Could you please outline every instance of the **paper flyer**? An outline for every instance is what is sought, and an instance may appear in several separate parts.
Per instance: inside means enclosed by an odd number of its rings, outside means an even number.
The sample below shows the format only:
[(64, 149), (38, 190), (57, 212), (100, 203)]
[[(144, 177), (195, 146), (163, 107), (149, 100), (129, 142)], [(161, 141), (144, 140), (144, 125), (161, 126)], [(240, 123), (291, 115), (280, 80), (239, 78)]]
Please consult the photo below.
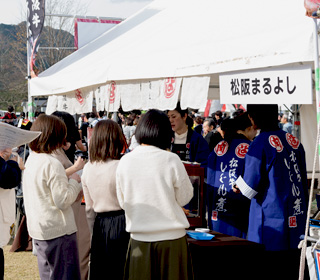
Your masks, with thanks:
[(41, 132), (24, 130), (8, 124), (0, 122), (0, 151), (9, 148), (19, 147), (20, 146), (30, 142), (36, 138), (41, 134)]

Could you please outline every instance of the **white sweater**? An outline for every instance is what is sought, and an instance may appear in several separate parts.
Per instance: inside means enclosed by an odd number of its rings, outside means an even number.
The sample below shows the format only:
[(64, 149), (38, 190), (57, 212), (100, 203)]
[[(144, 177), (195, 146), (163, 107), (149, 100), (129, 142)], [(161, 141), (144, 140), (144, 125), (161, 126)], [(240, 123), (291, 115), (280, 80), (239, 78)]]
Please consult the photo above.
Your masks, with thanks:
[(49, 154), (32, 152), (27, 160), (23, 176), (23, 192), (25, 208), (27, 220), (27, 225), (30, 236), (35, 239), (42, 240), (50, 240), (65, 235), (69, 235), (77, 231), (73, 211), (71, 206), (77, 197), (82, 188), (80, 183), (73, 179), (68, 180), (63, 166), (58, 160)]
[(119, 161), (120, 160), (113, 160), (109, 159), (105, 162), (98, 162), (93, 163), (89, 162), (85, 165), (81, 179), (85, 198), (87, 219), (90, 231), (93, 232), (93, 227), (95, 219), (96, 213), (100, 213), (112, 211), (116, 211), (121, 210), (116, 194), (116, 171)]
[(178, 239), (185, 235), (185, 229), (190, 226), (186, 217), (181, 207), (187, 204), (193, 196), (193, 188), (184, 166), (177, 155), (168, 151), (165, 151), (153, 146), (139, 146), (131, 152), (122, 157), (118, 166), (116, 175), (117, 185), (117, 194), (120, 205), (125, 211), (126, 219), (126, 230), (131, 233), (131, 237), (135, 240), (149, 242)]

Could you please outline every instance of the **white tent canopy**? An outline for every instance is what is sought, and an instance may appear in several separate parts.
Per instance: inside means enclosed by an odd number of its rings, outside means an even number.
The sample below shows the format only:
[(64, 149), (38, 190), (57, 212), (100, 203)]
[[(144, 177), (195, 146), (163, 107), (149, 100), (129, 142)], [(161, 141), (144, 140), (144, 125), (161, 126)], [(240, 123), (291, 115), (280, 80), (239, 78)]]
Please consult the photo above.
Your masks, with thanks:
[[(183, 107), (200, 108), (206, 104), (207, 99), (219, 99), (219, 74), (232, 71), (304, 64), (312, 64), (314, 48), (313, 39), (313, 21), (305, 15), (303, 0), (230, 0), (226, 1), (210, 0), (156, 0), (134, 15), (45, 71), (30, 81), (31, 96), (51, 95), (47, 105), (50, 110), (65, 110), (72, 114), (92, 111), (92, 98), (96, 97), (97, 110), (117, 111), (121, 103), (123, 110), (158, 108), (158, 109), (173, 109), (180, 98)], [(315, 138), (308, 137), (315, 128), (311, 123), (316, 123), (316, 113), (312, 119), (302, 112), (316, 112), (315, 105), (303, 105), (308, 109), (301, 111), (302, 143), (306, 142), (308, 170), (312, 170), (312, 166)], [(175, 80), (165, 79), (176, 76)], [(162, 94), (166, 88), (167, 95)], [(173, 89), (179, 89), (175, 93)]]
[[(31, 81), (30, 90), (32, 96), (55, 95), (63, 95), (52, 101), (57, 107), (71, 108), (75, 112), (91, 111), (92, 98), (95, 93), (99, 108), (107, 107), (111, 110), (117, 110), (120, 104), (128, 109), (148, 109), (155, 106), (161, 109), (172, 109), (179, 97), (184, 107), (203, 108), (208, 97), (208, 84), (216, 88), (209, 91), (210, 99), (213, 93), (219, 99), (217, 88), (220, 73), (225, 72), (269, 67), (273, 66), (311, 63), (313, 59), (313, 21), (305, 15), (303, 0), (246, 0), (242, 1), (236, 0), (223, 1), (211, 0), (156, 0), (142, 10), (45, 71)], [(165, 81), (171, 87), (179, 89), (171, 101), (159, 95), (166, 87)], [(77, 106), (72, 106), (72, 98), (81, 101)], [(114, 97), (111, 103), (106, 97), (110, 94)], [(173, 81), (165, 79), (171, 77), (178, 77)], [(111, 81), (115, 81), (112, 88), (110, 88)], [(69, 100), (68, 106), (63, 102)]]

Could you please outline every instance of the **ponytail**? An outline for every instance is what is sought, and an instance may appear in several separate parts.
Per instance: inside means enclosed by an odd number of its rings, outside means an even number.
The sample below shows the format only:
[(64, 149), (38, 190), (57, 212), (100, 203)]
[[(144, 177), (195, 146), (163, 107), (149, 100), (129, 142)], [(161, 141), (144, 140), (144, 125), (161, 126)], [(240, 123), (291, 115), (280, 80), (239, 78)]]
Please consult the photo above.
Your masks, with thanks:
[(223, 120), (220, 126), (221, 129), (224, 133), (224, 140), (228, 143), (229, 147), (230, 147), (232, 140), (236, 137), (237, 133), (236, 121), (233, 119), (228, 118)]

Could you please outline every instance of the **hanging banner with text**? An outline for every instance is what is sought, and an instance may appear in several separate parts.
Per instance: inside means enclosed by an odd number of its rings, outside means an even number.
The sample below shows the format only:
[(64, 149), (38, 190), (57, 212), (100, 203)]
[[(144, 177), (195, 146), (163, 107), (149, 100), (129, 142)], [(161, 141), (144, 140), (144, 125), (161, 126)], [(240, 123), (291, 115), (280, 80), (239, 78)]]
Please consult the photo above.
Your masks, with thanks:
[(274, 68), (265, 70), (261, 69), (252, 71), (243, 71), (221, 74), (219, 78), (220, 88), (220, 102), (223, 104), (303, 104), (312, 104), (312, 70), (310, 65), (301, 65), (301, 66)]
[(44, 25), (45, 15), (45, 0), (27, 0), (27, 14), (28, 18), (27, 23), (27, 34), (28, 38), (27, 39), (30, 46), (28, 49), (29, 53), (29, 57), (30, 61), (28, 61), (32, 77), (34, 74), (33, 66), (35, 65), (35, 61), (36, 55), (38, 51), (39, 45), (39, 37), (42, 31)]

